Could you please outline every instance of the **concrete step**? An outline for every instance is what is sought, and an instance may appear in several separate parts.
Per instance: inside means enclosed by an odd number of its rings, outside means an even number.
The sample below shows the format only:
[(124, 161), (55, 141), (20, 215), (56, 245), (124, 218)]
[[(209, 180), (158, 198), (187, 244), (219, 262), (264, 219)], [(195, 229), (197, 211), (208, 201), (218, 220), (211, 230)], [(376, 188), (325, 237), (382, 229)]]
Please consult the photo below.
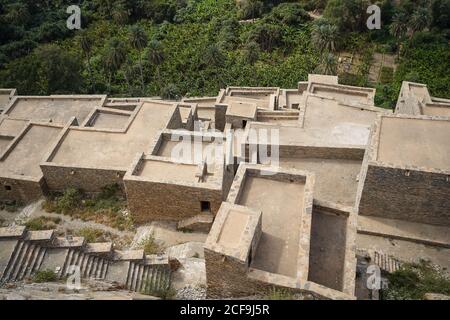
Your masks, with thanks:
[(0, 228), (0, 239), (23, 239), (25, 235), (27, 229), (23, 226), (13, 226), (11, 227), (4, 227)]
[(21, 241), (20, 242), (20, 243), (16, 250), (15, 251), (14, 255), (12, 258), (8, 267), (8, 270), (6, 271), (2, 280), (4, 281), (8, 281), (11, 279), (16, 267), (18, 262), (21, 258), (22, 253), (25, 246), (25, 242)]
[(40, 247), (39, 251), (28, 275), (26, 276), (31, 276), (41, 268), (42, 263), (47, 251), (47, 248), (45, 247)]
[(138, 274), (136, 278), (135, 285), (133, 289), (133, 291), (139, 291), (141, 283), (142, 283), (143, 274), (145, 267), (145, 266), (141, 264), (139, 265)]
[[(1, 244), (5, 243), (9, 245), (9, 249), (6, 253), (4, 257), (2, 253), (2, 265), (5, 265), (4, 270), (2, 273), (1, 282), (4, 282), (8, 280), (12, 269), (14, 265), (18, 255), (23, 245), (23, 242), (19, 240), (10, 240), (6, 242), (4, 241), (3, 240)], [(6, 245), (3, 246), (6, 248)]]
[(97, 269), (96, 269), (94, 274), (93, 276), (98, 279), (101, 278), (102, 278), (102, 271), (104, 266), (105, 260), (106, 259), (100, 258), (98, 263), (97, 265)]
[(400, 261), (386, 254), (379, 252), (376, 251), (369, 254), (373, 263), (380, 267), (381, 270), (390, 273), (394, 272), (400, 269), (402, 264)]
[(71, 264), (73, 257), (73, 256), (76, 251), (77, 250), (71, 249), (70, 248), (67, 256), (63, 267), (60, 273), (60, 277), (64, 277), (68, 275)]
[(24, 243), (19, 254), (17, 259), (13, 267), (13, 269), (10, 275), (8, 280), (10, 281), (14, 281), (18, 275), (22, 267), (27, 256), (30, 245), (30, 243), (28, 242), (24, 242)]
[(15, 256), (19, 246), (20, 246), (20, 240), (16, 239), (0, 239), (0, 280), (2, 280), (8, 271), (10, 267), (12, 260)]
[(109, 269), (109, 261), (105, 260), (104, 259), (103, 264), (101, 271), (100, 276), (101, 279), (105, 279), (108, 271)]
[(132, 280), (134, 273), (135, 264), (132, 262), (130, 262), (128, 270), (127, 278), (126, 279), (125, 286), (126, 288), (131, 290), (131, 286)]
[(38, 246), (33, 243), (31, 243), (27, 251), (26, 256), (24, 259), (19, 271), (16, 276), (14, 280), (18, 281), (23, 279), (24, 276), (29, 265)]
[(38, 257), (41, 247), (41, 246), (37, 245), (37, 244), (33, 246), (33, 250), (30, 255), (25, 268), (24, 268), (22, 273), (20, 276), (20, 280), (30, 276), (31, 274), (32, 269)]

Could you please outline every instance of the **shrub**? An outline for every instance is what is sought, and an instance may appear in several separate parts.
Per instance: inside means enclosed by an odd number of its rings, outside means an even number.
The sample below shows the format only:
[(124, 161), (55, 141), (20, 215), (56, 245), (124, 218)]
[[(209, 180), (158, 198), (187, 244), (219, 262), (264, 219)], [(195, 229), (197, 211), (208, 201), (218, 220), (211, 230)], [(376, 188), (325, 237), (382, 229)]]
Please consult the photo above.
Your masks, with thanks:
[(51, 270), (41, 270), (43, 271), (38, 271), (33, 277), (33, 282), (40, 283), (50, 282), (54, 282), (57, 281), (57, 277), (55, 273)]
[(39, 217), (31, 219), (24, 224), (27, 228), (27, 229), (32, 231), (45, 230), (55, 229), (57, 225), (58, 224), (59, 224), (61, 220), (60, 218), (46, 217)]
[(140, 241), (138, 245), (140, 248), (144, 249), (145, 254), (148, 255), (153, 254), (157, 254), (161, 252), (161, 248), (159, 244), (157, 243), (153, 234), (150, 234), (145, 238)]
[(76, 230), (76, 235), (85, 238), (86, 242), (90, 243), (104, 241), (104, 233), (101, 229), (90, 228), (86, 227), (88, 228), (83, 228), (77, 231)]
[(427, 262), (423, 261), (417, 264), (410, 263), (405, 265), (399, 270), (389, 275), (388, 276), (389, 284), (388, 288), (382, 291), (382, 295), (383, 299), (392, 300), (408, 300), (412, 299), (416, 300), (424, 298), (425, 293), (436, 293), (450, 295), (450, 279), (444, 274)]

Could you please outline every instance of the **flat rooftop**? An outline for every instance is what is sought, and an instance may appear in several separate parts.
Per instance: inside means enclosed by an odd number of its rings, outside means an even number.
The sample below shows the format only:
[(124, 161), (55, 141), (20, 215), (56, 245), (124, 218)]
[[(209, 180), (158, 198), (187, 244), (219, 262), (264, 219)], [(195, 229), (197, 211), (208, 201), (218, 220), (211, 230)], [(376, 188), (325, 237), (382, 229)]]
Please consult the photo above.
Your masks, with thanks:
[(160, 130), (164, 129), (171, 118), (176, 108), (176, 105), (165, 104), (150, 102), (145, 102), (137, 113), (132, 123), (124, 133), (115, 133), (91, 130), (80, 128), (71, 127), (61, 142), (54, 155), (49, 161), (58, 164), (79, 167), (94, 167), (128, 168), (138, 153), (145, 152), (150, 152), (151, 144)]
[(67, 123), (71, 117), (76, 117), (79, 123), (83, 122), (94, 108), (102, 105), (104, 99), (98, 96), (94, 97), (63, 97), (59, 96), (39, 97), (32, 97), (20, 96), (16, 97), (12, 106), (4, 112), (10, 117), (38, 121), (50, 121), (54, 123), (63, 124)]
[(449, 141), (450, 133), (450, 120), (436, 120), (414, 119), (391, 117), (382, 117), (380, 130), (377, 160), (386, 163), (402, 166), (415, 166), (429, 168), (438, 168), (443, 170), (450, 171), (450, 145)]
[(426, 104), (426, 105), (422, 107), (422, 113), (423, 115), (436, 116), (441, 116), (450, 117), (450, 105), (430, 104)]
[(0, 160), (0, 172), (12, 175), (17, 175), (31, 177), (39, 177), (43, 175), (39, 165), (43, 160), (43, 158), (50, 146), (54, 141), (56, 136), (61, 132), (62, 128), (53, 127), (42, 125), (38, 125), (32, 124), (26, 133), (22, 136), (17, 144), (2, 162)]
[(0, 136), (7, 136), (14, 137), (18, 135), (25, 127), (27, 125), (28, 121), (24, 120), (20, 120), (7, 118), (4, 118), (0, 123)]
[(330, 98), (345, 104), (356, 105), (373, 105), (373, 101), (375, 93), (373, 89), (340, 85), (336, 85), (321, 83), (311, 83), (310, 92), (311, 93)]
[(99, 129), (124, 129), (129, 120), (131, 115), (127, 114), (115, 113), (107, 111), (100, 110), (95, 112), (93, 121), (90, 123), (90, 127), (93, 127)]
[(284, 168), (289, 168), (307, 171), (314, 172), (316, 177), (314, 189), (314, 199), (349, 206), (353, 206), (355, 202), (358, 184), (358, 177), (360, 173), (362, 162), (357, 160), (333, 159), (314, 158), (286, 157), (280, 157), (280, 166)]
[(290, 277), (296, 278), (300, 236), (301, 236), (301, 217), (303, 209), (304, 184), (296, 182), (282, 181), (275, 180), (265, 177), (251, 176), (247, 176), (244, 183), (241, 196), (238, 201), (239, 205), (247, 206), (262, 212), (262, 232), (258, 247), (251, 265), (253, 268)]
[(355, 126), (365, 126), (369, 129), (376, 119), (378, 112), (371, 110), (344, 105), (335, 101), (314, 96), (309, 96), (306, 104), (303, 125), (304, 128), (330, 128), (330, 130), (340, 130), (339, 128), (343, 127), (348, 124)]
[(238, 101), (234, 101), (229, 104), (226, 113), (227, 116), (238, 117), (248, 119), (254, 119), (256, 118), (257, 110), (257, 105), (254, 103), (249, 103)]
[[(332, 131), (326, 128), (312, 128), (306, 129), (296, 126), (281, 126), (269, 124), (264, 124), (252, 122), (249, 127), (249, 129), (254, 129), (259, 136), (266, 135), (268, 143), (272, 143), (271, 139), (272, 130), (277, 130), (273, 133), (278, 132), (279, 141), (280, 145), (316, 145), (323, 146), (332, 145), (336, 146), (341, 145), (345, 145), (366, 146), (370, 133), (370, 128), (362, 125), (346, 124), (337, 125)], [(250, 135), (250, 141), (255, 144), (255, 142)], [(257, 140), (261, 142), (265, 140)], [(265, 131), (260, 129), (265, 129)]]

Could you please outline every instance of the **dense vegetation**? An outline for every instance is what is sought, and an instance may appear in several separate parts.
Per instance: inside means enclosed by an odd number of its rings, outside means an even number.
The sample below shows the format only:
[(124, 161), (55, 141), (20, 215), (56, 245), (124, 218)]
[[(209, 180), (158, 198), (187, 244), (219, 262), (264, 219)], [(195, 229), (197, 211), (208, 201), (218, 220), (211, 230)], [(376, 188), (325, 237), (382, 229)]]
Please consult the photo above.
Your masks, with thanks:
[[(82, 30), (70, 30), (65, 27), (67, 16), (66, 9), (73, 1), (3, 0), (0, 5), (0, 87), (17, 87), (20, 94), (88, 93), (106, 93), (118, 96), (161, 96), (172, 99), (184, 95), (215, 95), (220, 88), (229, 85), (296, 87), (296, 82), (306, 79), (309, 72), (337, 73), (337, 58), (340, 51), (359, 53), (364, 59), (356, 74), (341, 74), (344, 83), (359, 85), (372, 85), (378, 87), (377, 104), (391, 108), (395, 102), (402, 80), (410, 80), (427, 83), (433, 95), (450, 98), (450, 77), (449, 23), (450, 0), (403, 0), (395, 7), (390, 0), (376, 1), (382, 9), (382, 29), (370, 31), (366, 26), (368, 0), (302, 0), (298, 1), (218, 0), (114, 0), (78, 1), (82, 11)], [(399, 66), (395, 73), (388, 69), (383, 70), (380, 83), (367, 83), (372, 54), (377, 51), (397, 54)], [(321, 19), (312, 19), (307, 12), (323, 12)]]
[(383, 290), (382, 295), (383, 299), (390, 300), (412, 300), (424, 299), (425, 293), (433, 293), (437, 294), (450, 295), (450, 280), (445, 272), (443, 272), (424, 260), (419, 263), (412, 263), (406, 264), (399, 270), (393, 273), (388, 276), (389, 284), (387, 289)]

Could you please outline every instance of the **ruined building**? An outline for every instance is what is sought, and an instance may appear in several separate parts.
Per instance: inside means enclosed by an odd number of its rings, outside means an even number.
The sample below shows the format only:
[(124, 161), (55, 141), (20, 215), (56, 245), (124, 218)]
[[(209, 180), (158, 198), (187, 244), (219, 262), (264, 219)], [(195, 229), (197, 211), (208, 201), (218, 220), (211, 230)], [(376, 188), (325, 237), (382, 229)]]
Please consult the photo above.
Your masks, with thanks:
[[(231, 87), (220, 91), (217, 97), (186, 98), (179, 102), (134, 98), (109, 98), (105, 96), (20, 96), (13, 90), (0, 90), (0, 195), (0, 199), (28, 203), (52, 191), (62, 191), (72, 186), (89, 194), (99, 192), (105, 185), (118, 184), (126, 195), (130, 212), (139, 225), (154, 220), (176, 221), (180, 229), (210, 232), (204, 246), (208, 295), (212, 297), (232, 297), (249, 295), (270, 287), (286, 288), (294, 292), (307, 292), (321, 298), (350, 299), (355, 298), (356, 240), (358, 216), (379, 217), (449, 227), (450, 221), (450, 100), (431, 97), (425, 85), (404, 82), (395, 112), (374, 106), (375, 89), (341, 85), (335, 76), (310, 75), (308, 81), (300, 82), (296, 89)], [(27, 235), (23, 229), (5, 230), (0, 231), (0, 246), (10, 246), (2, 252), (2, 276), (19, 277), (38, 269), (45, 263), (60, 266), (62, 271), (74, 259), (72, 247), (91, 254), (98, 260), (92, 270), (103, 278), (118, 277), (124, 269), (137, 274), (136, 283), (128, 287), (135, 290), (150, 273), (145, 271), (150, 262), (140, 253), (116, 253), (100, 244), (91, 248), (82, 243), (64, 245), (64, 239), (55, 240), (51, 234)], [(39, 248), (33, 262), (11, 275), (11, 258), (18, 242), (59, 250), (59, 264), (45, 255), (39, 258)], [(102, 264), (116, 265), (120, 262), (121, 272), (103, 271)], [(275, 166), (261, 158), (263, 154), (278, 160)]]

